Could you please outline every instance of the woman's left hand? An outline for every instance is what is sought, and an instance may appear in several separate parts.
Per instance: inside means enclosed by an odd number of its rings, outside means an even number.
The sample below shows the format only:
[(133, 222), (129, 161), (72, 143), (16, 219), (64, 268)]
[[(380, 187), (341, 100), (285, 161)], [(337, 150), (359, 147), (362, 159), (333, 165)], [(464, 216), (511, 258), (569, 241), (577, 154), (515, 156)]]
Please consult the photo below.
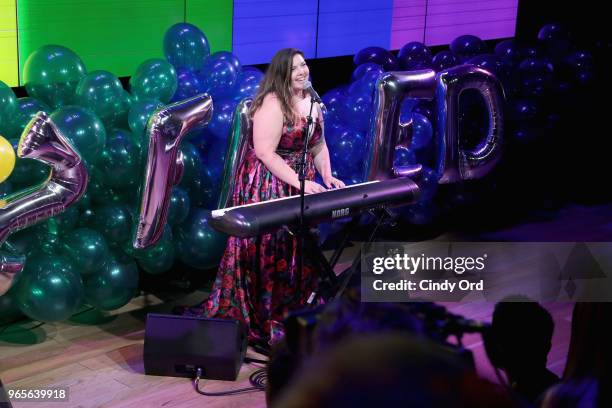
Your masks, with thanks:
[(345, 183), (338, 179), (332, 176), (328, 176), (330, 177), (325, 177), (323, 178), (323, 182), (328, 189), (335, 188), (341, 188), (345, 187)]

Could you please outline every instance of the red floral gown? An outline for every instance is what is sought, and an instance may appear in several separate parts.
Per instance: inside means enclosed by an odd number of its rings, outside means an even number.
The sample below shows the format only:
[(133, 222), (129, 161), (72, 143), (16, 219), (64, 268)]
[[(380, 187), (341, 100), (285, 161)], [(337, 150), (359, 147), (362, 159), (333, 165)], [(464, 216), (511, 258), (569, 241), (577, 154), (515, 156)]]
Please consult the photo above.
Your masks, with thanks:
[[(280, 229), (274, 233), (249, 238), (229, 237), (210, 296), (194, 313), (208, 317), (236, 319), (245, 323), (249, 329), (249, 340), (257, 342), (274, 342), (277, 334), (271, 327), (277, 327), (289, 310), (300, 307), (316, 287), (318, 275), (306, 256), (300, 285), (299, 299), (296, 299), (298, 258), (297, 247), (297, 240), (285, 230)], [(274, 176), (256, 156), (251, 146), (238, 171), (237, 182), (232, 198), (232, 206), (242, 205), (299, 194), (299, 191)], [(277, 152), (297, 173), (304, 142), (301, 129), (306, 121), (304, 117), (298, 125), (284, 125)], [(309, 145), (309, 149), (321, 142), (322, 128), (317, 120)], [(314, 180), (315, 168), (312, 156), (309, 152), (307, 159), (306, 176), (308, 180)]]

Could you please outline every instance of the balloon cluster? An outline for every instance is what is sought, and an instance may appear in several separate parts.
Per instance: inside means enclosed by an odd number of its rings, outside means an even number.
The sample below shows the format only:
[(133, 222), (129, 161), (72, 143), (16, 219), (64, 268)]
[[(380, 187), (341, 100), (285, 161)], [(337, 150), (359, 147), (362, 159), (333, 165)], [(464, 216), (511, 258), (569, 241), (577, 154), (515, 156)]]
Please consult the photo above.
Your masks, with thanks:
[[(371, 123), (375, 85), (378, 77), (386, 71), (406, 71), (432, 69), (437, 72), (466, 63), (482, 67), (495, 75), (503, 84), (506, 95), (504, 124), (510, 150), (515, 146), (517, 151), (529, 149), (536, 139), (544, 140), (558, 128), (561, 108), (577, 89), (590, 85), (594, 80), (594, 57), (587, 51), (575, 50), (569, 32), (559, 24), (549, 24), (541, 28), (535, 45), (520, 44), (515, 40), (501, 40), (490, 51), (488, 44), (474, 35), (463, 35), (453, 40), (448, 48), (434, 54), (421, 42), (411, 42), (404, 45), (396, 55), (381, 47), (368, 47), (361, 50), (354, 56), (355, 67), (349, 84), (340, 86), (329, 91), (322, 98), (327, 108), (326, 127), (326, 138), (332, 158), (332, 165), (338, 176), (352, 184), (364, 181), (363, 171), (365, 146), (364, 137)], [(401, 144), (396, 148), (395, 163), (399, 165), (424, 165), (420, 185), (423, 193), (420, 202), (401, 211), (402, 218), (413, 224), (429, 224), (441, 210), (468, 204), (475, 200), (473, 189), (466, 184), (449, 187), (453, 194), (439, 198), (436, 194), (438, 183), (432, 170), (434, 154), (432, 136), (436, 130), (435, 108), (430, 100), (406, 99), (401, 106), (400, 129), (412, 121), (412, 138), (409, 145)], [(484, 102), (478, 93), (467, 90), (461, 94), (459, 105), (459, 131), (467, 142), (480, 140), (489, 126)]]
[[(181, 23), (171, 27), (165, 35), (163, 45), (165, 59), (153, 58), (140, 63), (130, 79), (127, 91), (115, 74), (104, 70), (88, 71), (80, 57), (68, 48), (56, 45), (43, 46), (28, 57), (22, 74), (28, 97), (17, 98), (11, 88), (0, 82), (0, 183), (0, 200), (9, 194), (40, 183), (49, 176), (49, 167), (37, 161), (15, 158), (19, 138), (27, 123), (40, 111), (45, 112), (80, 154), (86, 164), (90, 178), (86, 192), (80, 201), (62, 214), (11, 235), (5, 246), (27, 257), (25, 268), (9, 292), (0, 298), (2, 302), (34, 319), (47, 322), (66, 319), (85, 303), (104, 311), (122, 307), (137, 293), (139, 285), (139, 269), (152, 275), (169, 271), (178, 259), (195, 268), (210, 268), (217, 264), (225, 243), (225, 237), (208, 226), (209, 210), (216, 206), (224, 155), (234, 109), (241, 99), (254, 96), (263, 73), (255, 68), (243, 67), (233, 54), (223, 51), (211, 54), (208, 41), (203, 32), (193, 25)], [(172, 102), (185, 99), (205, 92), (214, 97), (214, 115), (208, 127), (193, 133), (180, 147), (184, 164), (184, 174), (180, 185), (173, 188), (167, 226), (160, 242), (148, 249), (138, 250), (131, 247), (137, 218), (138, 198), (148, 146), (147, 123), (155, 111)]]

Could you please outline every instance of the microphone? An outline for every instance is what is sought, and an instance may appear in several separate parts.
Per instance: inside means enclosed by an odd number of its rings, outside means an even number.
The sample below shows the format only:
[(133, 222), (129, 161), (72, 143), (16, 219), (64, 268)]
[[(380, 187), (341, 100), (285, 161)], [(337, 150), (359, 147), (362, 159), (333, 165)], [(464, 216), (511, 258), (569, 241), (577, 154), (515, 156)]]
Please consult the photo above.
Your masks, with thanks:
[(321, 99), (318, 94), (314, 89), (311, 82), (307, 80), (307, 81), (304, 82), (304, 90), (309, 93), (311, 97), (314, 102), (321, 103)]

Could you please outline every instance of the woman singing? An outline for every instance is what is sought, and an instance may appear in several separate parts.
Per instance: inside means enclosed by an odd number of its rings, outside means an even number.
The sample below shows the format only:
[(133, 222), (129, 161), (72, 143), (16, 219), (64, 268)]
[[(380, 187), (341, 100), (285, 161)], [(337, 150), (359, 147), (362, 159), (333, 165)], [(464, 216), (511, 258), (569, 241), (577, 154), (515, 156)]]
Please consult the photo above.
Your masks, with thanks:
[[(316, 287), (317, 273), (306, 256), (301, 280), (297, 283), (298, 256), (297, 239), (281, 228), (274, 233), (252, 238), (230, 237), (209, 298), (196, 310), (197, 314), (209, 317), (236, 319), (245, 323), (249, 329), (249, 340), (253, 342), (274, 342), (272, 326), (283, 319), (287, 311), (301, 306)], [(310, 95), (303, 88), (309, 77), (309, 69), (300, 50), (287, 48), (281, 50), (273, 57), (250, 109), (253, 125), (253, 131), (249, 150), (239, 168), (231, 205), (236, 206), (299, 194), (298, 165), (302, 153), (304, 140), (302, 131), (311, 107)], [(312, 115), (315, 125), (309, 144), (309, 152), (307, 157), (305, 190), (306, 194), (323, 192), (327, 189), (314, 181), (315, 168), (320, 174), (326, 188), (344, 187), (344, 183), (332, 176), (329, 154), (323, 135), (323, 119), (319, 105), (315, 104)]]

